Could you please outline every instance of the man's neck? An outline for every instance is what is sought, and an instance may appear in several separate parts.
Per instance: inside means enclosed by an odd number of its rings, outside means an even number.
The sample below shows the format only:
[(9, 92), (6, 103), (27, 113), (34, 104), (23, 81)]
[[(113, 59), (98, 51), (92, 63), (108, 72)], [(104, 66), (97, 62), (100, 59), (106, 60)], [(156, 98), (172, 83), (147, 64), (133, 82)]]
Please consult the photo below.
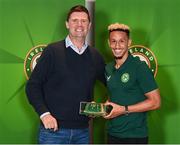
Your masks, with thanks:
[(121, 58), (119, 58), (115, 59), (116, 64), (115, 65), (116, 70), (117, 69), (121, 67), (122, 65), (126, 60), (128, 56), (129, 55), (125, 55)]
[(79, 49), (81, 49), (85, 42), (85, 38), (81, 37), (75, 37), (69, 36), (70, 39), (73, 44)]

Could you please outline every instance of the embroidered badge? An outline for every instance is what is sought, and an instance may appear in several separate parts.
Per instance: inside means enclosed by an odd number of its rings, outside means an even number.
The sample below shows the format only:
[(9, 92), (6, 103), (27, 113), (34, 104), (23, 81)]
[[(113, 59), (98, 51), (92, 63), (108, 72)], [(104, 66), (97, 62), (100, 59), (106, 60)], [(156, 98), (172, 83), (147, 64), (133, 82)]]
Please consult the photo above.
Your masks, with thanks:
[(127, 83), (128, 82), (130, 78), (128, 73), (125, 73), (121, 76), (121, 80), (123, 83)]

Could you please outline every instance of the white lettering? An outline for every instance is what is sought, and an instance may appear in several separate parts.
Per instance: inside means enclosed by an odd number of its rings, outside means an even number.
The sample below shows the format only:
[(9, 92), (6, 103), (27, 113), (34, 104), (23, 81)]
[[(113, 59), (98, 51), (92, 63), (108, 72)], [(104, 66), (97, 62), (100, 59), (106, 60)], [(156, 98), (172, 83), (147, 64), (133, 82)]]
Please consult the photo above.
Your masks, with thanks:
[(129, 51), (132, 55), (133, 51), (132, 48), (131, 50), (130, 48)]
[(146, 56), (149, 56), (150, 53), (147, 51), (145, 52)]
[(143, 48), (139, 50), (141, 51), (140, 52), (144, 53), (143, 52)]
[(151, 56), (150, 58), (149, 56), (149, 60), (152, 61), (155, 59)]
[(39, 52), (38, 49), (35, 49), (35, 52), (38, 53)]
[(29, 54), (33, 57), (34, 56), (34, 52), (32, 52)]

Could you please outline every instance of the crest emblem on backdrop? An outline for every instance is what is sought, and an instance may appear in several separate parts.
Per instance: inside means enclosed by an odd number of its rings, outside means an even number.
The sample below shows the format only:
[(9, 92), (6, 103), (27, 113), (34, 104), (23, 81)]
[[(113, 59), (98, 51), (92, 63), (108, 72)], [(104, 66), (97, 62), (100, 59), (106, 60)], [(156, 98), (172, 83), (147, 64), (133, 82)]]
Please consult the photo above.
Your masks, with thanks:
[(26, 56), (24, 63), (24, 72), (27, 79), (29, 79), (30, 76), (37, 63), (38, 60), (42, 53), (42, 52), (47, 45), (38, 45), (30, 49)]
[(154, 75), (155, 78), (157, 73), (158, 67), (158, 65), (157, 60), (153, 52), (148, 48), (141, 45), (134, 45), (129, 47), (129, 51), (133, 56), (137, 56), (139, 57), (141, 61), (145, 61), (146, 63), (149, 67), (150, 68)]
[[(157, 60), (153, 52), (148, 48), (141, 45), (134, 45), (129, 47), (129, 51), (133, 56), (137, 56), (139, 57), (141, 61), (145, 61), (146, 63), (149, 67), (153, 73), (155, 78), (158, 69), (158, 65)], [(42, 52), (47, 45), (38, 45), (30, 49), (26, 56), (24, 63), (24, 70), (26, 78), (29, 79), (30, 76), (33, 70), (36, 65), (38, 60), (42, 53)]]

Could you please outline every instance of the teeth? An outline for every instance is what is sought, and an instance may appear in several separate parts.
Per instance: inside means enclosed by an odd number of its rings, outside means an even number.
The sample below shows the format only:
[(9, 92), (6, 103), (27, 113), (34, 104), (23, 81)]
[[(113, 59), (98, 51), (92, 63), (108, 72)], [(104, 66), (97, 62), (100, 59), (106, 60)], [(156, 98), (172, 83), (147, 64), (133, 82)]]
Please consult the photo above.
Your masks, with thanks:
[(79, 32), (84, 31), (82, 29), (78, 29), (75, 31)]
[(122, 51), (120, 50), (114, 50), (116, 53), (120, 53)]

